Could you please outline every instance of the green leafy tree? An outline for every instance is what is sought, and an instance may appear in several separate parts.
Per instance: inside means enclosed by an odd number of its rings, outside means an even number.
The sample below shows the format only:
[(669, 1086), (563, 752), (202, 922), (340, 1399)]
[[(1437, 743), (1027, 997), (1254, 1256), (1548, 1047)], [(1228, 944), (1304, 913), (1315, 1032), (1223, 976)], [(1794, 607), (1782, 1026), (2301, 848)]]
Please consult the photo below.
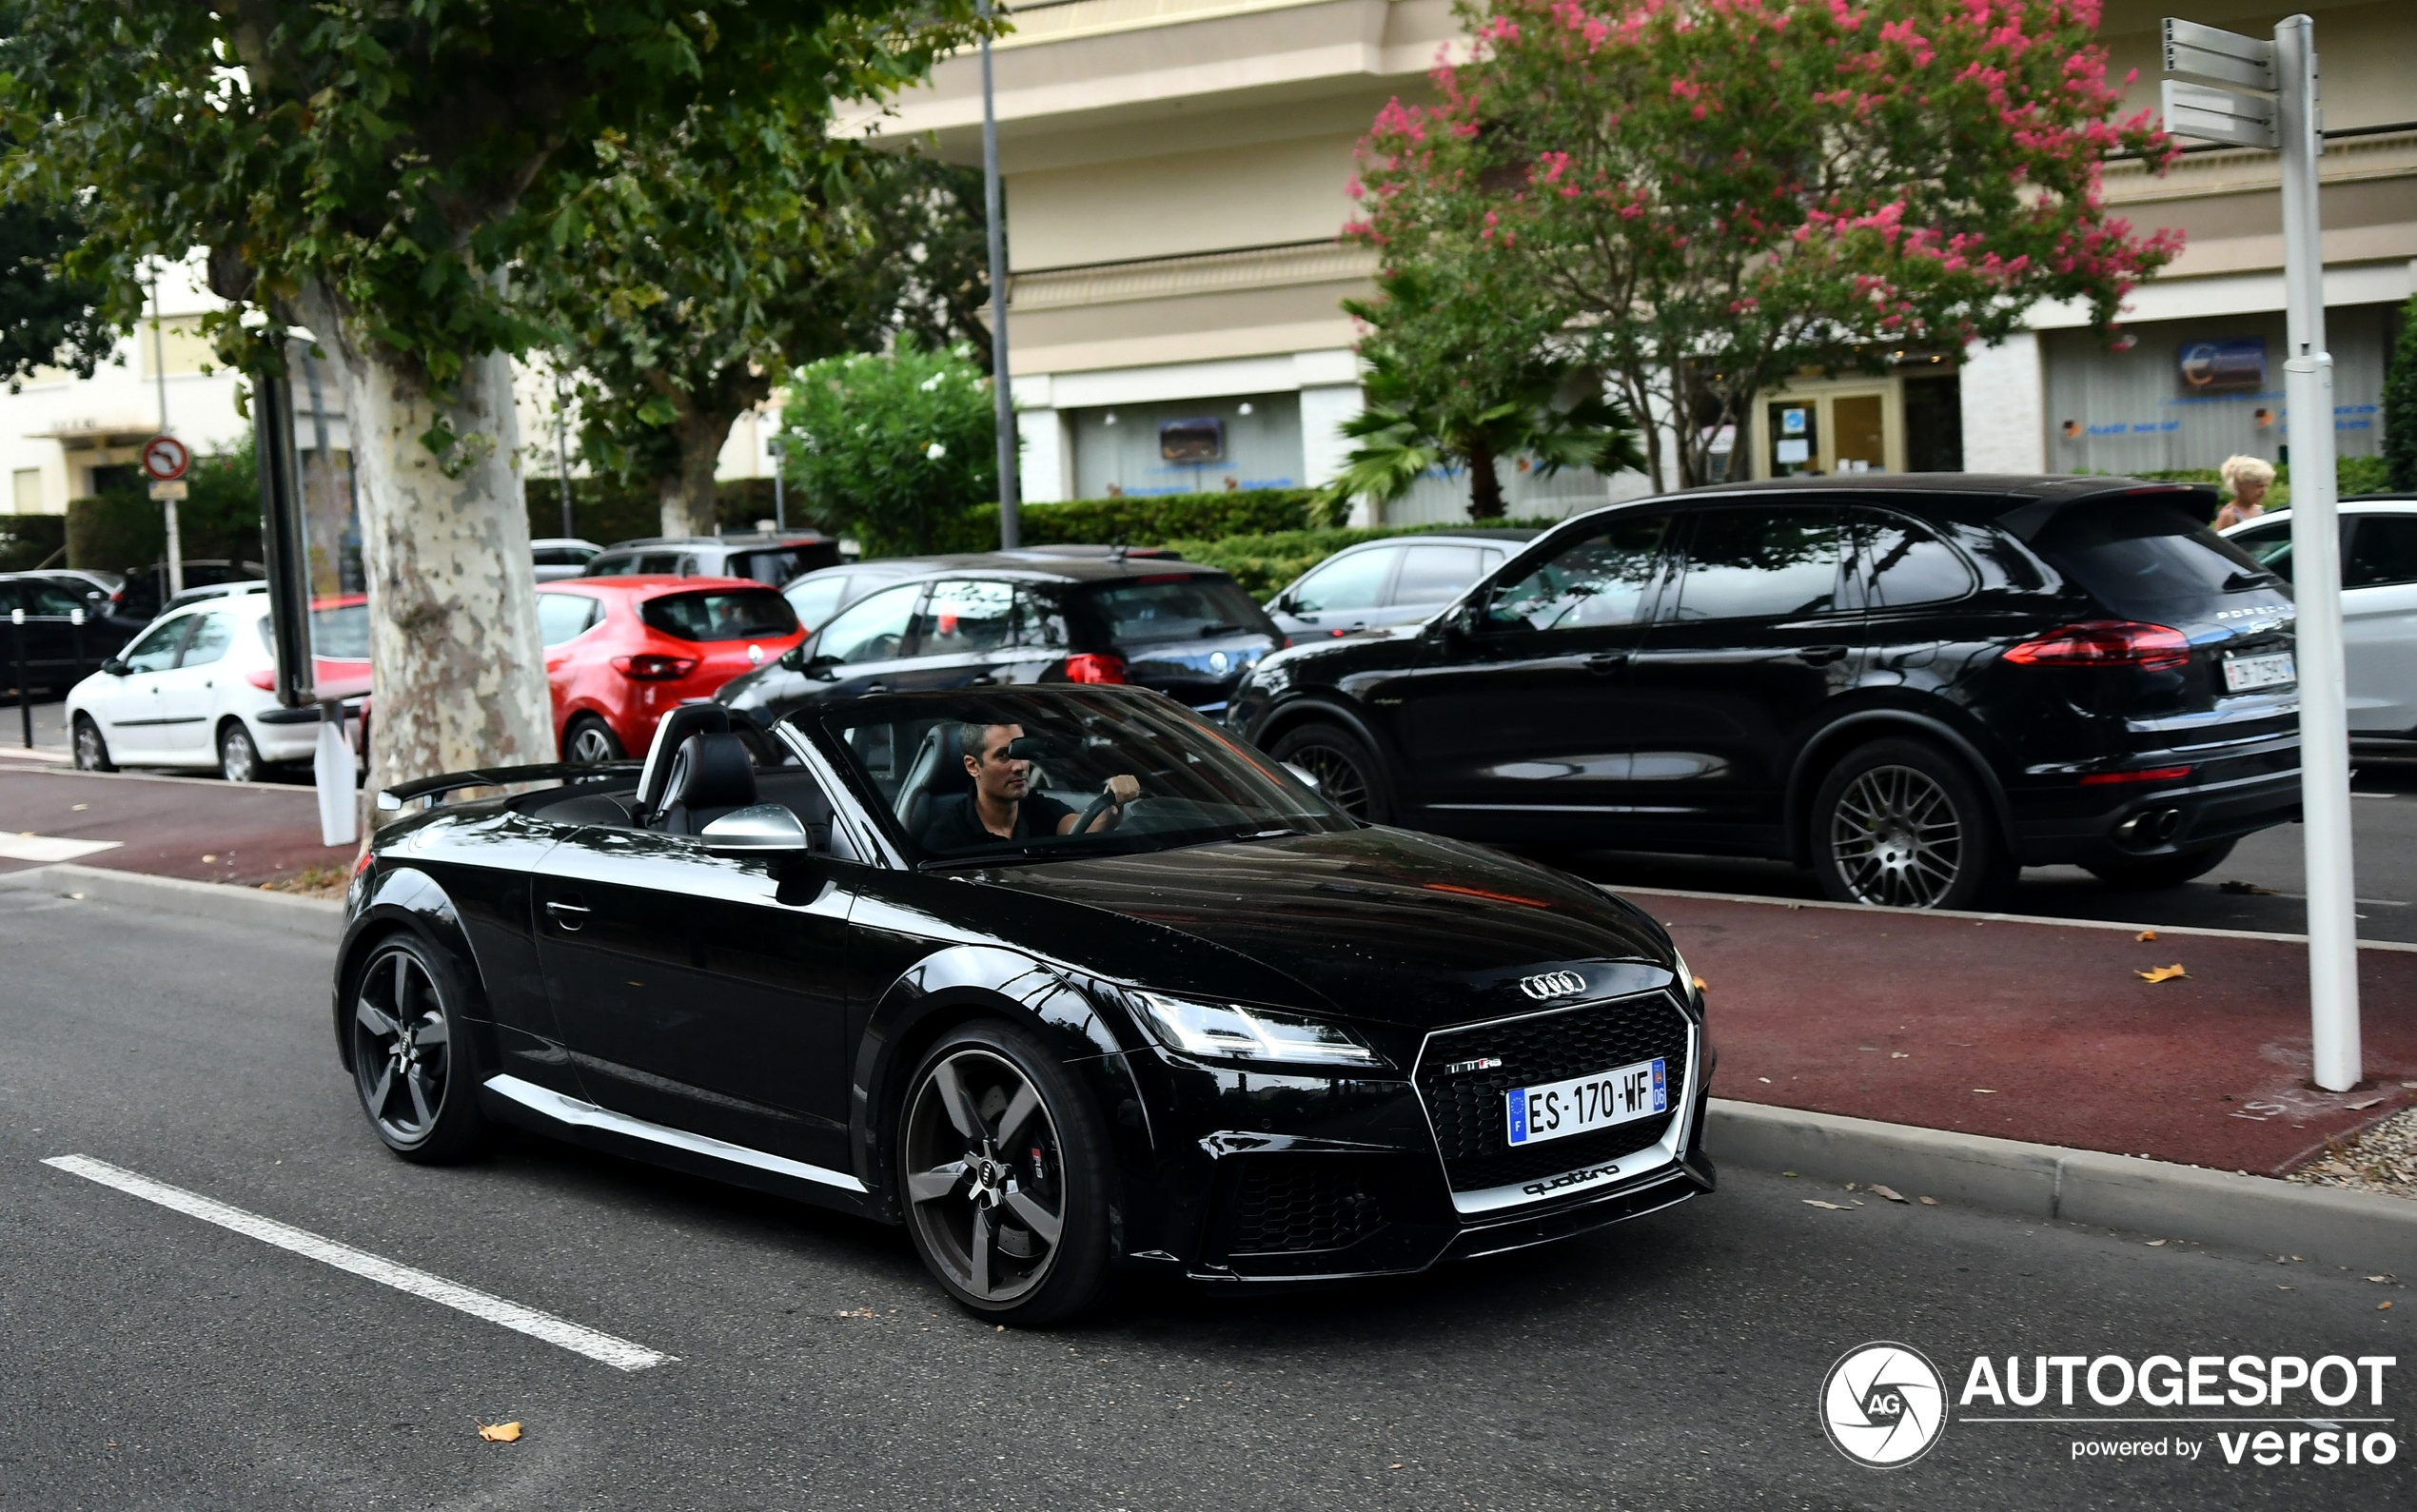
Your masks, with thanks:
[[(590, 465), (655, 491), (665, 534), (707, 533), (716, 523), (715, 470), (734, 421), (769, 396), (776, 374), (823, 357), (879, 344), (886, 274), (874, 212), (914, 203), (889, 188), (898, 167), (853, 139), (832, 140), (819, 111), (788, 98), (749, 107), (728, 99), (692, 108), (675, 129), (650, 141), (605, 137), (591, 145), (593, 177), (554, 223), (560, 245), (524, 284), (531, 306), (558, 331), (556, 360), (576, 377), (582, 455)], [(973, 38), (971, 4), (953, 3), (892, 28), (834, 24), (833, 61), (855, 80), (843, 92), (875, 98), (925, 75), (937, 52)]]
[(1551, 353), (1553, 316), (1483, 276), (1493, 268), (1482, 263), (1450, 270), (1419, 265), (1392, 267), (1380, 275), (1377, 300), (1345, 302), (1345, 308), (1371, 327), (1361, 345), (1366, 408), (1340, 428), (1356, 445), (1343, 472), (1318, 493), (1319, 512), (1331, 522), (1352, 497), (1388, 502), (1403, 496), (1430, 469), (1469, 473), (1471, 518), (1497, 520), (1506, 513), (1500, 468), (1514, 457), (1531, 458), (1541, 477), (1581, 465), (1606, 474), (1643, 467), (1633, 419), (1605, 396), (1601, 375)]
[(995, 432), (989, 378), (971, 363), (967, 349), (928, 350), (903, 336), (890, 354), (840, 356), (807, 365), (792, 381), (785, 413), (787, 474), (809, 515), (828, 529), (855, 536), (871, 555), (921, 554), (939, 548), (970, 507), (996, 498)]
[[(2145, 112), (2116, 123), (2120, 86), (2108, 80), (2093, 0), (1898, 0), (1886, 7), (1818, 0), (1457, 0), (1477, 43), (1468, 62), (1436, 69), (1437, 105), (1387, 105), (1361, 147), (1365, 218), (1353, 229), (1396, 265), (1493, 257), (1490, 283), (1548, 305), (1589, 361), (1616, 378), (1634, 414), (1675, 426), (1680, 484), (1703, 481), (1719, 427), (1743, 422), (1755, 396), (1800, 369), (1867, 366), (1904, 347), (2002, 338), (2039, 299), (2078, 299), (2103, 329), (2129, 289), (2178, 251), (2178, 234), (2137, 235), (2100, 202), (2100, 165), (2116, 150), (2141, 153), (2161, 171), (2175, 148)], [(1661, 423), (1645, 433), (1657, 475), (1663, 474)]]
[(123, 324), (137, 314), (143, 261), (206, 247), (210, 287), (234, 305), (212, 324), (224, 358), (253, 371), (282, 363), (281, 330), (300, 324), (332, 356), (344, 391), (361, 494), (377, 709), (373, 784), (464, 767), (546, 760), (556, 749), (528, 560), (510, 360), (541, 333), (507, 292), (510, 277), (548, 255), (596, 168), (580, 145), (615, 138), (642, 143), (673, 130), (698, 107), (786, 105), (812, 114), (855, 83), (825, 23), (837, 11), (886, 16), (887, 0), (604, 0), (367, 5), (322, 0), (7, 0), (0, 39), (9, 188), (19, 201), (84, 206), (87, 234), (63, 265), (110, 290), (101, 314)]
[(2387, 374), (2382, 403), (2384, 427), (2383, 449), (2390, 490), (2417, 491), (2417, 298), (2413, 298), (2401, 311), (2401, 328)]
[(100, 313), (108, 292), (101, 284), (63, 274), (60, 261), (82, 242), (82, 228), (73, 216), (39, 205), (0, 203), (0, 372), (14, 394), (37, 368), (58, 367), (87, 379), (114, 353), (118, 330)]
[(885, 152), (866, 163), (855, 186), (860, 241), (848, 275), (856, 291), (851, 339), (855, 350), (880, 350), (894, 336), (910, 336), (922, 347), (937, 350), (965, 345), (981, 370), (989, 371), (992, 362), (983, 176), (980, 170), (944, 162), (917, 150)]

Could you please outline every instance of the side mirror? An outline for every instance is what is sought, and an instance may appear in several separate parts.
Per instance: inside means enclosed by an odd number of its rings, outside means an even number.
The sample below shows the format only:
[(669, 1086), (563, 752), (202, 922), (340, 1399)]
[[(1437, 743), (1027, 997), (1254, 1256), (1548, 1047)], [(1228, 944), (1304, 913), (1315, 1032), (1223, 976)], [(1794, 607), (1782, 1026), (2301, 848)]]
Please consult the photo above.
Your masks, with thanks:
[(1313, 792), (1322, 792), (1322, 782), (1318, 776), (1305, 768), (1292, 762), (1282, 763), (1287, 772)]
[(837, 681), (839, 677), (838, 668), (843, 664), (835, 658), (817, 656), (805, 659), (800, 670), (808, 677), (822, 681)]
[(803, 824), (790, 809), (778, 804), (758, 804), (736, 810), (707, 824), (699, 835), (709, 853), (717, 855), (805, 854), (811, 850), (811, 839)]
[(105, 674), (114, 677), (126, 677), (129, 671), (128, 664), (118, 658), (112, 657), (103, 661), (98, 670)]
[(1299, 613), (1298, 601), (1289, 592), (1278, 596), (1267, 607), (1272, 612), (1295, 615)]
[(777, 659), (777, 664), (784, 669), (795, 672), (803, 670), (806, 663), (804, 641), (783, 653)]

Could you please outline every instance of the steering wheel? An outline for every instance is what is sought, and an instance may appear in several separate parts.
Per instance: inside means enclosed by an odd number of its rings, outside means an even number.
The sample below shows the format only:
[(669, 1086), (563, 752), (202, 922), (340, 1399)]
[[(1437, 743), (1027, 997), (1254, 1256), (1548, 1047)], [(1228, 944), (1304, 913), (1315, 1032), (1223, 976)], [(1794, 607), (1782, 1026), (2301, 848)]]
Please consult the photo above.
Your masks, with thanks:
[(1108, 810), (1116, 806), (1111, 794), (1103, 791), (1080, 815), (1071, 834), (1077, 835), (1090, 833), (1091, 824)]

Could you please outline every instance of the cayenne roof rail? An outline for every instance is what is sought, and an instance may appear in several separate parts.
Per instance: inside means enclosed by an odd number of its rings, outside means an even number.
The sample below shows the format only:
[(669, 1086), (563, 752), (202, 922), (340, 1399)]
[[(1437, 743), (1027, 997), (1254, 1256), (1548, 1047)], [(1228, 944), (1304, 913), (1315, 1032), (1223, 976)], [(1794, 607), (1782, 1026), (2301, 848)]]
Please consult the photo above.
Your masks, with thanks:
[(643, 764), (634, 759), (594, 763), (554, 763), (471, 770), (417, 779), (382, 790), (377, 796), (377, 808), (388, 812), (399, 810), (404, 803), (424, 798), (439, 798), (447, 793), (474, 787), (492, 787), (550, 780), (568, 782), (637, 775)]

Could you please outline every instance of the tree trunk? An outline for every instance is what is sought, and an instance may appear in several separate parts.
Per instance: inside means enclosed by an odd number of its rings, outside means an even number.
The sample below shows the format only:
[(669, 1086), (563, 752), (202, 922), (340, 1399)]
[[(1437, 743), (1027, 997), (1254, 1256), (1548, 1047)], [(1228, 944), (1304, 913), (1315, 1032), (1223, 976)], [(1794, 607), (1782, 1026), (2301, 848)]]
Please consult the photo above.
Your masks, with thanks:
[(667, 536), (715, 535), (719, 519), (715, 474), (736, 415), (704, 413), (683, 404), (681, 417), (674, 425), (678, 447), (678, 470), (657, 480), (662, 533)]
[[(557, 758), (557, 740), (538, 622), (510, 359), (497, 351), (469, 360), (450, 395), (439, 400), (422, 374), (371, 345), (344, 318), (328, 290), (307, 290), (303, 312), (323, 349), (332, 354), (344, 387), (360, 505), (370, 625), (373, 716), (369, 786), (374, 792), (414, 778), (474, 768), (545, 763)], [(460, 439), (447, 458), (440, 459), (420, 439), (441, 421)]]
[(1506, 511), (1495, 456), (1491, 447), (1482, 439), (1472, 439), (1466, 451), (1471, 481), (1470, 516), (1474, 520), (1495, 520), (1503, 518)]

